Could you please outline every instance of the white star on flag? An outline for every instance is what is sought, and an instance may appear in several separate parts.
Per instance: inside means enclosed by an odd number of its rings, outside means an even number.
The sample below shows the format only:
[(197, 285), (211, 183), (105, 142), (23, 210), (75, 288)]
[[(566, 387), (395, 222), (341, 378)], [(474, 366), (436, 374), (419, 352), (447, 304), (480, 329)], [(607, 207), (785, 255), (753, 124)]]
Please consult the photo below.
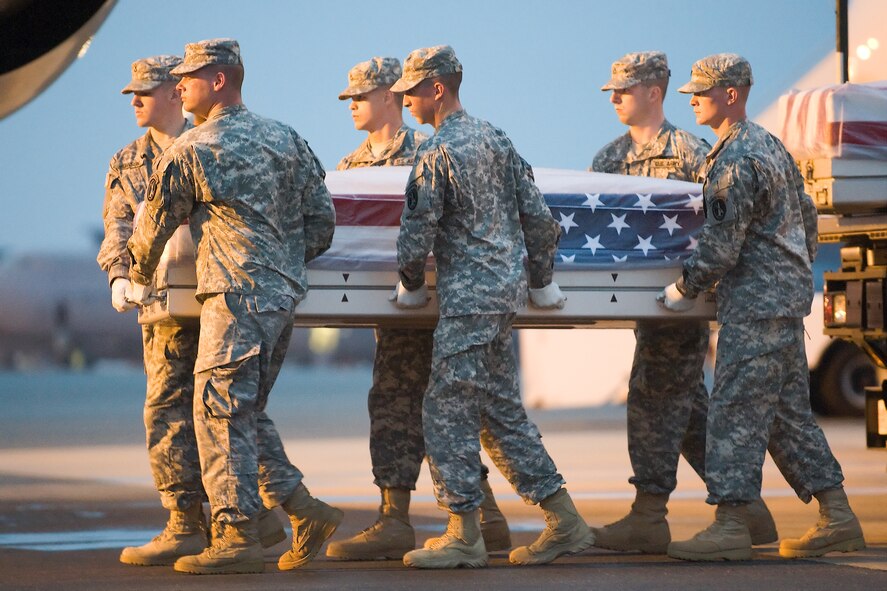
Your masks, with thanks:
[(568, 234), (570, 229), (573, 227), (579, 227), (579, 225), (573, 221), (574, 215), (575, 217), (575, 212), (570, 214), (567, 216), (562, 212), (560, 212), (561, 219), (558, 223), (564, 230), (564, 234)]
[(591, 208), (592, 212), (594, 213), (597, 206), (604, 205), (600, 199), (600, 194), (586, 194), (586, 200), (583, 204), (583, 206), (587, 206)]
[(614, 262), (626, 262), (627, 260), (627, 255), (621, 257), (615, 256), (617, 255), (612, 255)]
[(698, 240), (691, 236), (689, 238), (689, 244), (687, 248), (684, 250), (691, 250), (691, 251), (696, 249), (698, 245)]
[(637, 250), (642, 250), (645, 256), (647, 256), (649, 250), (656, 250), (656, 247), (652, 245), (652, 235), (647, 238), (643, 238), (638, 235), (638, 244), (633, 248)]
[(592, 238), (586, 234), (585, 236), (586, 240), (586, 244), (581, 247), (592, 250), (592, 255), (595, 255), (598, 248), (604, 248), (600, 241), (599, 242), (600, 234)]
[(623, 214), (622, 216), (617, 216), (611, 213), (612, 221), (607, 227), (613, 228), (617, 231), (617, 235), (621, 235), (621, 230), (624, 228), (628, 228), (630, 227), (625, 221), (627, 214)]
[(669, 233), (670, 236), (673, 235), (674, 230), (678, 230), (683, 228), (677, 222), (678, 215), (670, 217), (663, 214), (664, 223), (658, 227), (661, 229), (666, 229)]
[(641, 207), (645, 215), (648, 208), (655, 208), (655, 205), (652, 200), (652, 194), (637, 194), (638, 201), (635, 205), (635, 207)]
[(697, 215), (703, 207), (703, 195), (701, 194), (698, 195), (688, 194), (688, 201), (684, 208), (692, 208)]
[(561, 254), (562, 262), (567, 263), (571, 263), (575, 262), (575, 255), (576, 254), (567, 256), (568, 255)]

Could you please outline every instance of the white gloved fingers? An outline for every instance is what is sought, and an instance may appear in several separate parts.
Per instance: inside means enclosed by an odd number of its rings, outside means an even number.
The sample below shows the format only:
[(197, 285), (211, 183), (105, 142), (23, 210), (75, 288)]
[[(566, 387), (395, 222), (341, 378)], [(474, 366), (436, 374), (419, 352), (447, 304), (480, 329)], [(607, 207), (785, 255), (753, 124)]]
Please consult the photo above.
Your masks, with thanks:
[(420, 288), (411, 291), (406, 289), (400, 281), (396, 289), (396, 296), (395, 305), (400, 308), (405, 309), (415, 309), (425, 307), (430, 299), (428, 292), (427, 284), (423, 284)]
[(535, 307), (545, 309), (563, 309), (567, 298), (566, 297), (555, 281), (542, 288), (529, 288), (529, 297), (531, 304)]
[(130, 281), (124, 278), (115, 278), (111, 285), (112, 306), (115, 310), (121, 313), (131, 310), (136, 306), (127, 300), (127, 293), (130, 288)]
[(678, 289), (675, 283), (668, 285), (657, 297), (657, 301), (661, 297), (663, 306), (668, 309), (674, 312), (684, 312), (693, 308), (696, 300), (684, 296)]
[(129, 292), (127, 295), (127, 300), (139, 306), (145, 306), (151, 304), (156, 298), (154, 295), (152, 285), (144, 285), (137, 283), (131, 283), (129, 287)]

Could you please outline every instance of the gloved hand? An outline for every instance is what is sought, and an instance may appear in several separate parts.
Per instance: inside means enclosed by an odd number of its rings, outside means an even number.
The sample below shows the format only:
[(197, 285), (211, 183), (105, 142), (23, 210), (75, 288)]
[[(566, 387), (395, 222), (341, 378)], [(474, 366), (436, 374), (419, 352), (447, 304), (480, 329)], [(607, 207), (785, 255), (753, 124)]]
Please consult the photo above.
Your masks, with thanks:
[(131, 283), (127, 291), (126, 298), (129, 302), (139, 306), (146, 306), (154, 302), (157, 298), (155, 294), (154, 295), (153, 285), (142, 285), (138, 283)]
[(130, 302), (127, 298), (127, 293), (130, 289), (130, 281), (124, 278), (117, 277), (119, 278), (114, 279), (111, 285), (112, 306), (113, 306), (115, 310), (121, 313), (134, 309), (136, 307), (134, 303)]
[(543, 288), (529, 288), (529, 297), (531, 304), (535, 307), (545, 309), (563, 309), (567, 298), (556, 283), (553, 281)]
[(672, 283), (663, 289), (656, 297), (657, 302), (663, 307), (674, 312), (684, 312), (693, 308), (695, 304), (696, 299), (686, 298), (677, 288), (676, 284)]
[(402, 282), (398, 282), (397, 286), (389, 297), (389, 301), (394, 302), (398, 308), (407, 309), (415, 309), (425, 307), (430, 299), (428, 292), (427, 284), (423, 284), (420, 288), (412, 291), (408, 290), (403, 286)]

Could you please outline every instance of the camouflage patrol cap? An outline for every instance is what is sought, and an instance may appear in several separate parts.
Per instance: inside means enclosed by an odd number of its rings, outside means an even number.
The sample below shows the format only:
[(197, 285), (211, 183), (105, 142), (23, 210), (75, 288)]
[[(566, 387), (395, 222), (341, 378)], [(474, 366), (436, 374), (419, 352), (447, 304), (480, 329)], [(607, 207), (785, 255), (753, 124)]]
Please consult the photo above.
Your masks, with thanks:
[(367, 93), (379, 87), (390, 86), (400, 78), (403, 73), (399, 59), (388, 57), (375, 57), (370, 60), (359, 63), (348, 72), (348, 87), (339, 94), (339, 100), (346, 100), (354, 96)]
[(657, 51), (646, 51), (626, 54), (614, 62), (611, 69), (611, 78), (601, 89), (602, 91), (627, 89), (640, 83), (669, 78), (670, 72), (665, 53)]
[(227, 38), (218, 38), (186, 44), (185, 48), (184, 61), (171, 72), (179, 76), (193, 72), (208, 65), (242, 65), (239, 44), (235, 39)]
[(750, 64), (746, 59), (736, 54), (722, 53), (708, 56), (695, 62), (691, 69), (691, 81), (679, 88), (677, 92), (686, 93), (702, 92), (716, 86), (725, 87), (731, 86), (736, 87), (750, 86), (754, 83)]
[(416, 86), (425, 79), (443, 75), (462, 72), (462, 66), (455, 54), (454, 49), (446, 44), (432, 47), (417, 49), (409, 54), (404, 64), (402, 75), (390, 89), (394, 92), (405, 92)]
[(183, 62), (178, 56), (168, 55), (161, 55), (137, 60), (131, 64), (132, 78), (128, 85), (122, 89), (120, 93), (127, 94), (138, 92), (146, 92), (158, 87), (165, 82), (177, 81), (178, 77), (171, 74), (171, 70)]

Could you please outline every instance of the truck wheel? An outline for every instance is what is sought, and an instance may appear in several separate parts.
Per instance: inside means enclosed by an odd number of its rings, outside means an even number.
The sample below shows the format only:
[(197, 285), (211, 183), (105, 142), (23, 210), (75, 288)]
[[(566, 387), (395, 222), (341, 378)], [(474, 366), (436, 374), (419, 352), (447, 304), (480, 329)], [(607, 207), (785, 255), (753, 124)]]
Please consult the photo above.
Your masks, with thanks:
[(876, 385), (877, 379), (875, 367), (865, 353), (852, 343), (836, 340), (829, 347), (812, 376), (811, 387), (811, 405), (814, 410), (826, 416), (864, 416), (865, 404), (865, 387)]

